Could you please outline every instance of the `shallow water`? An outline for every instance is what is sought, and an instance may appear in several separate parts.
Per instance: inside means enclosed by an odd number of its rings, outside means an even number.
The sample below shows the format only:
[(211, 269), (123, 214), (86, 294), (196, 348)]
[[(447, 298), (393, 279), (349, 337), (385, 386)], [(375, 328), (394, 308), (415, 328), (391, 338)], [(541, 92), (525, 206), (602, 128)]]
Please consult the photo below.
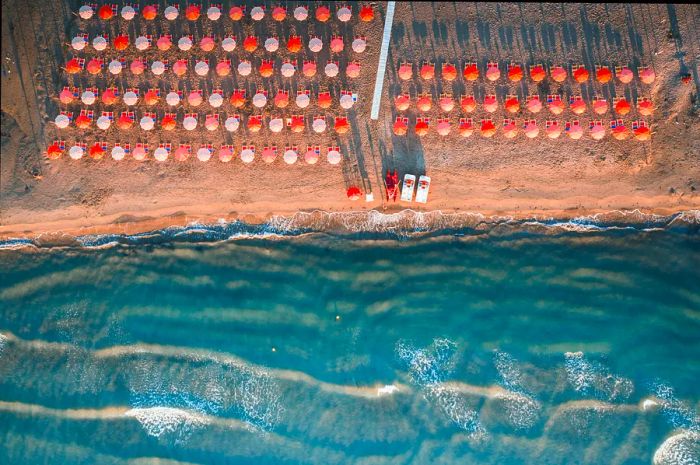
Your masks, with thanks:
[(179, 243), (88, 249), (32, 249), (1, 252), (0, 262), (0, 463), (143, 464), (500, 464), (700, 464), (700, 235), (692, 231), (609, 230), (600, 232), (543, 234), (521, 233), (373, 239), (315, 234), (273, 239), (254, 238), (206, 244)]

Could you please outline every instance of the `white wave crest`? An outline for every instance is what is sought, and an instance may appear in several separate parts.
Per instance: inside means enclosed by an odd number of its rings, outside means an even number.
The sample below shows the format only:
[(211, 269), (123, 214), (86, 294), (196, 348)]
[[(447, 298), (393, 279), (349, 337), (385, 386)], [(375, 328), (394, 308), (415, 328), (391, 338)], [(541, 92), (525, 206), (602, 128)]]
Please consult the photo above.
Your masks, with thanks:
[(174, 436), (177, 441), (184, 441), (188, 439), (195, 430), (206, 426), (209, 422), (207, 418), (199, 413), (191, 412), (177, 408), (158, 406), (160, 407), (140, 408), (134, 408), (125, 412), (123, 415), (137, 419), (148, 435), (158, 438), (169, 436)]
[(700, 433), (689, 431), (683, 431), (683, 432), (675, 434), (666, 439), (654, 453), (653, 460), (653, 465), (700, 465)]
[(634, 386), (631, 380), (611, 373), (606, 367), (597, 362), (588, 360), (582, 352), (565, 352), (565, 367), (568, 381), (575, 391), (585, 395), (592, 395), (598, 398), (603, 398), (609, 401), (626, 400), (633, 392)]
[(0, 356), (2, 356), (5, 346), (6, 346), (7, 338), (4, 334), (0, 333)]
[(675, 428), (684, 428), (697, 433), (700, 432), (700, 417), (687, 405), (681, 400), (676, 397), (674, 390), (670, 385), (658, 382), (652, 386), (652, 390), (658, 399), (658, 401), (661, 405), (661, 411), (669, 424)]
[(532, 427), (539, 419), (540, 415), (541, 405), (525, 387), (522, 372), (518, 366), (517, 360), (508, 353), (496, 350), (494, 353), (494, 364), (499, 374), (502, 386), (508, 391), (497, 394), (496, 398), (501, 400), (509, 420), (512, 426), (518, 429), (526, 429)]

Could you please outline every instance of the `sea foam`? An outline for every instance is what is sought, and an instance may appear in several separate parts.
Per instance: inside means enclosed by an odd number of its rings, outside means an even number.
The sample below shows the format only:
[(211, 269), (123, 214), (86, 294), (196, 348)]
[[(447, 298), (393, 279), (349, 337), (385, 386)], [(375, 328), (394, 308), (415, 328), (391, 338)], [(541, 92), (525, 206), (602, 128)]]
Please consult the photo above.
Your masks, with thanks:
[(507, 353), (496, 350), (494, 353), (494, 364), (499, 374), (500, 380), (502, 385), (507, 391), (496, 394), (496, 397), (501, 400), (511, 425), (518, 429), (526, 429), (532, 427), (539, 419), (542, 406), (527, 389), (524, 385), (523, 376), (516, 359)]
[(158, 438), (171, 435), (175, 437), (176, 442), (182, 442), (188, 440), (194, 430), (206, 426), (209, 422), (207, 418), (200, 414), (187, 411), (179, 408), (165, 407), (138, 408), (132, 408), (124, 413), (125, 416), (136, 418), (148, 435)]
[(599, 362), (588, 360), (582, 352), (565, 352), (565, 367), (569, 384), (573, 387), (575, 391), (585, 395), (590, 395), (596, 398), (611, 401), (623, 401), (629, 398), (634, 390), (634, 386), (631, 380), (611, 373), (608, 368)]
[(700, 465), (700, 433), (689, 431), (683, 431), (667, 438), (654, 453), (653, 460), (654, 465)]

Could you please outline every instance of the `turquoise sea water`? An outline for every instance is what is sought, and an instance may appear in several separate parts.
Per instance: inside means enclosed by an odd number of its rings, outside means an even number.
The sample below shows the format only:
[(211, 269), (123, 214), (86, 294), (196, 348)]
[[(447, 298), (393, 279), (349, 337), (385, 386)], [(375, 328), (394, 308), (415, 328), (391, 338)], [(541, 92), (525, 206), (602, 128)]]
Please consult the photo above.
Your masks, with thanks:
[[(557, 464), (700, 464), (700, 235), (695, 228), (642, 231), (638, 228), (552, 233), (496, 229), (484, 234), (450, 232), (424, 237), (309, 234), (286, 237), (254, 237), (215, 243), (168, 242), (95, 248), (25, 249), (0, 252), (0, 464), (465, 464), (534, 465)], [(190, 231), (197, 241), (211, 233)], [(90, 238), (93, 245), (114, 240)]]

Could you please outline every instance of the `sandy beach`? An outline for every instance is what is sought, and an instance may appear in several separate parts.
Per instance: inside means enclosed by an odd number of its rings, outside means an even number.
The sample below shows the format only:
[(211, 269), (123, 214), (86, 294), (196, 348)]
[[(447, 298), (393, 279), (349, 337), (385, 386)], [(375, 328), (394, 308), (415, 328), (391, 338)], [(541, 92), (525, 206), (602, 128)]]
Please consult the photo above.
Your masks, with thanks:
[[(477, 212), (485, 215), (570, 218), (617, 210), (634, 210), (663, 215), (700, 208), (700, 122), (698, 115), (700, 10), (697, 5), (527, 4), (397, 3), (379, 121), (369, 119), (386, 2), (378, 2), (373, 22), (298, 23), (292, 18), (276, 25), (268, 18), (257, 25), (246, 20), (232, 27), (237, 36), (253, 33), (264, 39), (271, 27), (281, 40), (293, 32), (303, 37), (342, 35), (347, 45), (355, 35), (367, 36), (368, 49), (360, 55), (347, 50), (333, 58), (325, 47), (318, 60), (338, 59), (343, 64), (356, 59), (361, 63), (360, 77), (329, 79), (320, 72), (315, 79), (273, 77), (264, 81), (258, 75), (197, 78), (179, 79), (171, 73), (157, 80), (149, 72), (135, 79), (127, 72), (117, 76), (67, 75), (61, 68), (74, 54), (67, 44), (79, 31), (94, 35), (103, 26), (99, 21), (83, 22), (74, 14), (79, 3), (53, 0), (38, 4), (21, 0), (3, 1), (2, 133), (0, 187), (0, 238), (53, 234), (134, 233), (197, 221), (241, 220), (257, 224), (275, 215), (290, 216), (299, 211), (349, 212), (371, 210), (394, 212), (404, 209), (451, 212)], [(108, 131), (55, 128), (54, 117), (64, 108), (57, 95), (65, 85), (106, 87), (111, 84), (146, 89), (154, 85), (187, 90), (244, 87), (251, 93), (260, 85), (269, 90), (329, 89), (335, 98), (342, 89), (358, 92), (358, 103), (346, 113), (336, 102), (324, 112), (328, 118), (346, 114), (352, 127), (348, 134), (323, 133), (256, 133), (175, 129), (169, 133), (157, 128), (146, 136), (137, 128), (126, 135), (114, 127)], [(586, 100), (595, 95), (649, 97), (656, 110), (647, 120), (654, 131), (650, 141), (580, 138), (504, 138), (500, 133), (488, 140), (476, 134), (465, 140), (455, 131), (443, 138), (433, 131), (425, 137), (393, 135), (392, 125), (397, 114), (393, 98), (401, 92), (420, 93), (425, 91), (437, 96), (444, 92), (505, 95), (512, 92), (571, 95), (581, 93)], [(279, 158), (273, 164), (208, 161), (165, 162), (101, 159), (46, 159), (45, 148), (55, 139), (117, 142), (190, 143), (277, 145), (340, 146), (345, 159), (337, 166), (326, 163), (285, 165)], [(498, 82), (424, 81), (416, 76), (409, 82), (398, 79), (397, 67), (406, 60), (418, 65), (426, 59), (435, 63), (481, 61), (564, 64), (652, 65), (657, 77), (652, 85), (614, 83), (605, 87), (591, 79), (587, 85), (523, 82), (515, 86), (502, 77)], [(132, 38), (139, 32), (222, 36), (233, 23), (225, 16), (216, 24), (201, 18), (196, 24), (168, 25), (164, 19), (145, 26), (116, 19), (107, 26), (109, 33), (128, 32)], [(428, 204), (386, 201), (382, 175), (389, 169), (433, 178)], [(372, 202), (348, 200), (345, 189), (354, 185), (375, 196)], [(585, 128), (594, 115), (573, 116), (568, 109), (557, 120), (579, 119)], [(268, 105), (263, 114), (293, 114), (297, 109), (277, 110)], [(490, 116), (498, 126), (506, 115), (502, 107)], [(122, 54), (128, 62), (138, 55), (133, 47)], [(433, 122), (441, 115), (437, 106), (428, 113)], [(268, 56), (262, 47), (252, 55), (259, 60)], [(174, 60), (182, 53), (173, 46), (168, 59)], [(454, 123), (461, 116), (459, 106), (450, 115)], [(154, 108), (159, 114), (168, 109), (163, 101)], [(479, 110), (472, 116), (475, 122), (486, 116)], [(297, 58), (305, 60), (310, 53), (306, 48)], [(612, 113), (594, 119), (612, 120)], [(544, 123), (545, 110), (536, 118)], [(77, 113), (80, 102), (69, 107)], [(625, 121), (639, 117), (632, 112)], [(406, 115), (415, 116), (414, 106)]]

